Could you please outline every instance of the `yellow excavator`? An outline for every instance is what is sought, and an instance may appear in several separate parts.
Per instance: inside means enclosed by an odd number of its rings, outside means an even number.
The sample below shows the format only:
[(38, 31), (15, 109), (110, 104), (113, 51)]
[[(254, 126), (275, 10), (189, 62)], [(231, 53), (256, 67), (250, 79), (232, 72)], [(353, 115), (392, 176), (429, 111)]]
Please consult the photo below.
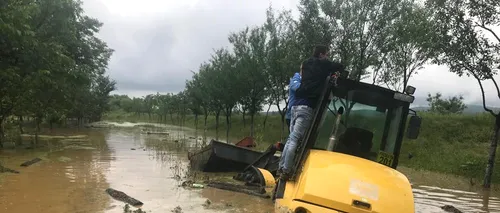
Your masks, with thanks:
[[(404, 93), (361, 82), (351, 80), (344, 77), (335, 78), (328, 77), (314, 115), (313, 121), (297, 149), (292, 175), (287, 181), (282, 180), (273, 176), (273, 172), (260, 168), (249, 166), (243, 174), (251, 179), (253, 183), (257, 182), (271, 190), (276, 213), (411, 213), (415, 212), (414, 207), (414, 199), (410, 182), (405, 175), (396, 170), (403, 138), (416, 139), (419, 133), (421, 119), (409, 106), (414, 100), (415, 87), (407, 86)], [(405, 129), (410, 111), (412, 115), (409, 120), (408, 128)]]

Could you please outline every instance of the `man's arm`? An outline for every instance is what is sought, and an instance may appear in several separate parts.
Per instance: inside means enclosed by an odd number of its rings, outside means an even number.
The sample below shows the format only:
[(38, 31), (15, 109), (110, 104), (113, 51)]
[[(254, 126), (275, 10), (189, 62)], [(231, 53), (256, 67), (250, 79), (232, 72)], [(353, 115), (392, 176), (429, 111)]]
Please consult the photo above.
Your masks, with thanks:
[(290, 90), (295, 91), (299, 88), (301, 83), (301, 79), (299, 78), (294, 78), (290, 84)]
[(334, 73), (335, 72), (339, 71), (343, 71), (344, 69), (344, 65), (341, 64), (336, 62), (333, 62), (327, 59), (324, 59), (320, 61), (322, 67), (322, 71), (327, 73), (324, 74), (326, 75), (330, 75)]

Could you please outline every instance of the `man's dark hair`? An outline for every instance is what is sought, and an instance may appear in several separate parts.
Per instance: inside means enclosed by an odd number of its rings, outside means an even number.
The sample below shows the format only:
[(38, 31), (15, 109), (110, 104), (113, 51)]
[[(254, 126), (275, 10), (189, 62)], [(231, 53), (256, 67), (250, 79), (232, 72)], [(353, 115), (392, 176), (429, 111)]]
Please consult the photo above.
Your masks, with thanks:
[(313, 56), (315, 57), (319, 57), (320, 54), (326, 54), (328, 51), (328, 47), (325, 45), (316, 45), (314, 48), (313, 52)]

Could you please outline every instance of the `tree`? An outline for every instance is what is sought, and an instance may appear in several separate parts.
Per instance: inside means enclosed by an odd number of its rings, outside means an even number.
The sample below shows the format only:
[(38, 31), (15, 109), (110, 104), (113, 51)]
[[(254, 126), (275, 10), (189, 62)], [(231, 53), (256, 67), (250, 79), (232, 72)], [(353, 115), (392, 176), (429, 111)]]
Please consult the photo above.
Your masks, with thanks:
[(210, 109), (211, 109), (211, 104), (212, 100), (210, 96), (210, 87), (212, 86), (205, 77), (207, 72), (209, 72), (210, 66), (208, 63), (201, 63), (198, 73), (194, 73), (192, 80), (188, 82), (186, 87), (189, 92), (194, 99), (199, 103), (203, 111), (204, 117), (204, 137), (206, 137), (207, 127), (207, 121)]
[[(203, 89), (196, 84), (198, 84), (197, 80), (197, 75), (198, 74), (194, 73), (193, 79), (189, 81), (186, 81), (186, 86), (185, 93), (187, 100), (188, 107), (195, 117), (195, 130), (197, 135), (198, 125), (198, 116), (202, 114), (203, 114), (205, 108), (204, 107), (204, 101), (202, 90)], [(205, 121), (206, 123), (206, 118)]]
[[(207, 66), (202, 66), (198, 74), (200, 80), (200, 84), (204, 86), (204, 91), (206, 92), (208, 111), (215, 113), (216, 123), (216, 140), (218, 140), (219, 132), (219, 122), (220, 114), (223, 110), (222, 101), (222, 96), (226, 95), (223, 88), (218, 86), (226, 83), (220, 78), (220, 74), (212, 63), (211, 61), (205, 65)], [(206, 116), (205, 118), (205, 124), (206, 122)], [(205, 115), (208, 116), (208, 114)]]
[(329, 20), (320, 15), (321, 10), (317, 0), (301, 0), (298, 7), (300, 15), (297, 25), (297, 29), (298, 31), (297, 35), (299, 47), (300, 58), (303, 59), (310, 57), (313, 49), (315, 45), (320, 44), (331, 46), (332, 44), (333, 36)]
[(332, 40), (332, 52), (335, 57), (339, 59), (341, 63), (345, 65), (346, 69), (350, 71), (349, 78), (359, 81), (367, 77), (369, 68), (376, 69), (382, 59), (383, 55), (380, 46), (376, 45), (382, 42), (387, 41), (388, 37), (387, 31), (393, 21), (397, 18), (400, 13), (399, 5), (403, 4), (403, 0), (392, 0), (388, 1), (370, 0), (355, 0), (347, 1), (341, 0), (337, 1), (325, 0), (320, 0), (320, 5), (321, 11), (325, 14), (331, 29)]
[[(269, 106), (267, 111), (268, 113), (272, 104), (275, 104), (281, 116), (282, 125), (281, 134), (283, 135), (284, 130), (286, 109), (288, 108), (288, 92), (286, 88), (293, 73), (298, 72), (301, 62), (300, 49), (300, 45), (298, 45), (298, 31), (295, 21), (292, 19), (290, 11), (282, 11), (275, 15), (275, 11), (270, 7), (266, 13), (267, 19), (263, 27), (267, 32), (267, 63), (264, 71), (266, 76), (266, 88), (269, 95), (268, 99), (266, 101)], [(283, 109), (282, 109), (280, 104), (284, 101), (285, 105)], [(264, 128), (267, 117), (267, 113), (266, 112), (266, 118), (264, 121)]]
[(241, 96), (240, 101), (242, 108), (249, 112), (251, 118), (250, 129), (250, 136), (254, 137), (254, 119), (256, 114), (262, 109), (262, 105), (266, 98), (266, 77), (264, 71), (266, 63), (266, 35), (264, 29), (257, 27), (250, 30), (247, 28), (237, 33), (234, 33), (229, 36), (229, 41), (233, 44), (236, 63), (236, 69), (241, 80), (240, 89)]
[(498, 139), (500, 132), (500, 114), (494, 112), (486, 106), (485, 94), (483, 84), (484, 81), (491, 81), (494, 85), (497, 96), (500, 100), (500, 90), (494, 77), (497, 73), (500, 62), (500, 58), (498, 53), (500, 49), (500, 38), (498, 34), (493, 28), (500, 26), (500, 2), (496, 1), (479, 1), (465, 0), (461, 1), (441, 0), (427, 0), (427, 8), (433, 12), (432, 21), (438, 26), (435, 30), (438, 35), (434, 41), (436, 50), (441, 53), (435, 61), (439, 64), (444, 64), (449, 66), (450, 71), (460, 76), (465, 75), (473, 77), (477, 82), (482, 95), (483, 105), (484, 110), (493, 116), (495, 120), (489, 153), (483, 185), (486, 189), (490, 187)]
[(151, 115), (154, 109), (154, 104), (155, 100), (154, 99), (154, 95), (152, 94), (150, 94), (143, 98), (144, 104), (144, 109), (145, 111), (148, 115), (148, 119), (151, 120)]
[[(108, 95), (114, 88), (114, 82), (104, 74), (113, 51), (107, 44), (96, 37), (102, 24), (97, 20), (85, 15), (80, 1), (72, 0), (59, 0), (37, 1), (32, 0), (18, 1), (7, 0), (0, 3), (0, 32), (2, 36), (0, 43), (0, 130), (3, 130), (3, 120), (15, 112), (21, 119), (23, 115), (34, 117), (38, 127), (45, 119), (51, 127), (53, 123), (62, 121), (69, 116), (88, 120), (99, 119), (103, 112), (108, 109)], [(3, 138), (3, 131), (0, 131), (0, 146)]]
[(382, 83), (393, 90), (404, 92), (411, 77), (416, 74), (418, 70), (422, 69), (426, 62), (435, 57), (432, 47), (432, 41), (434, 38), (433, 30), (435, 27), (428, 17), (432, 14), (425, 8), (417, 4), (414, 0), (408, 0), (400, 6), (400, 15), (390, 25), (382, 38), (376, 43), (382, 54), (379, 60), (379, 65), (374, 68), (373, 77), (374, 83)]
[(463, 102), (463, 96), (456, 96), (450, 97), (447, 99), (442, 99), (442, 94), (440, 93), (436, 93), (433, 97), (429, 92), (427, 100), (429, 104), (430, 108), (429, 111), (441, 114), (460, 113), (461, 113), (467, 108), (465, 104)]
[(229, 133), (231, 126), (231, 119), (232, 111), (240, 99), (242, 94), (239, 89), (239, 85), (241, 85), (240, 80), (241, 79), (236, 70), (235, 61), (236, 60), (233, 54), (231, 54), (226, 48), (222, 48), (215, 51), (211, 61), (215, 69), (216, 79), (219, 95), (219, 99), (226, 118), (226, 139), (229, 144)]

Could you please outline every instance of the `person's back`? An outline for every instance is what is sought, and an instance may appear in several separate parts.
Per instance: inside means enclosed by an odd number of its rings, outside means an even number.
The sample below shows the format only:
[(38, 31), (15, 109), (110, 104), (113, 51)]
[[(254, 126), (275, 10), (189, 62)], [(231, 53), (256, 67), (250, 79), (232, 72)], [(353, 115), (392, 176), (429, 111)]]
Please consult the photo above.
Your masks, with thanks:
[[(326, 77), (330, 75), (334, 72), (343, 70), (344, 66), (339, 63), (329, 61), (326, 54), (328, 50), (326, 46), (319, 45), (315, 47), (313, 56), (306, 60), (303, 64), (303, 70), (301, 84), (297, 90), (295, 95), (297, 99), (302, 99), (302, 104), (306, 105), (312, 108), (315, 108), (318, 99), (321, 93)], [(296, 104), (301, 104), (300, 101)]]

